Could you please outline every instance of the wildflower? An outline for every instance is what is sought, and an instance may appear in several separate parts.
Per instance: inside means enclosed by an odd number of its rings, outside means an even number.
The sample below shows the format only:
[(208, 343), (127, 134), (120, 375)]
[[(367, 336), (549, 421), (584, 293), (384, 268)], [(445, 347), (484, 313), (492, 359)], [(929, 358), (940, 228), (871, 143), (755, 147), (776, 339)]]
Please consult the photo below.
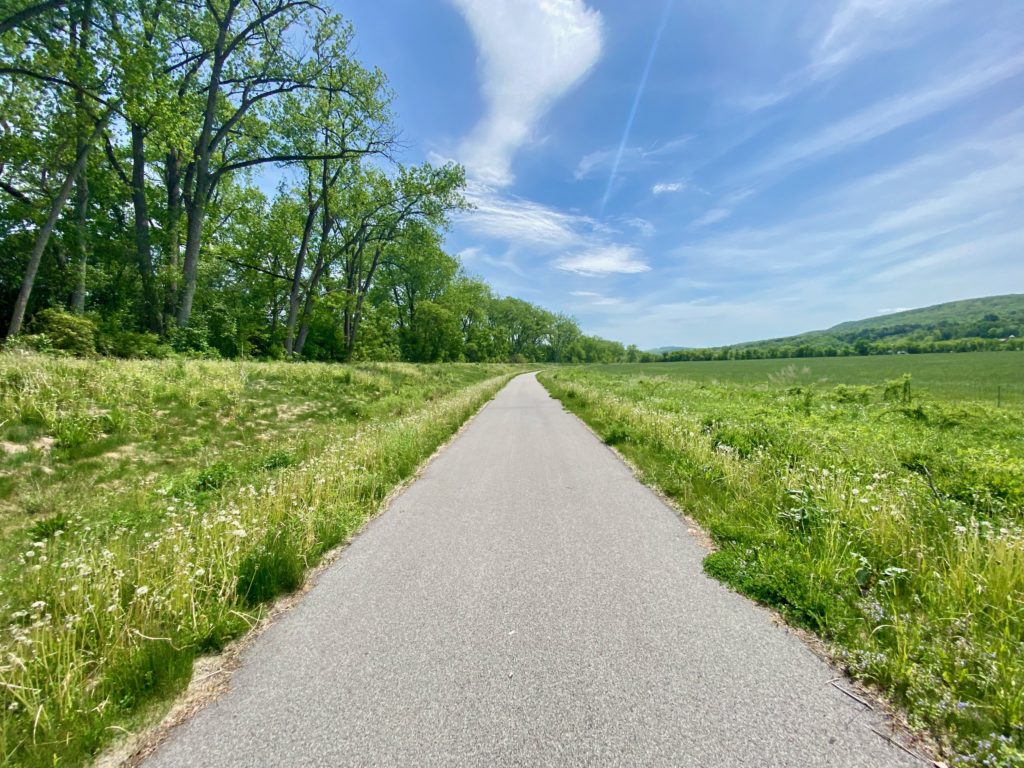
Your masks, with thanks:
[(136, 596), (143, 596), (149, 593), (149, 588), (146, 586), (140, 586), (136, 588), (135, 593)]

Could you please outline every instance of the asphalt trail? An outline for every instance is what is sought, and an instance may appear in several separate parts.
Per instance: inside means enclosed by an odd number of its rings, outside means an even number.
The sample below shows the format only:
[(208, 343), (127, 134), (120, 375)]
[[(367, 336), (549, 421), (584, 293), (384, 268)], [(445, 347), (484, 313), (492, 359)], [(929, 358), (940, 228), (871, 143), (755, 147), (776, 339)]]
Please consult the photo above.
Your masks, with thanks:
[(870, 730), (886, 728), (880, 718), (829, 684), (835, 674), (767, 613), (702, 574), (703, 551), (680, 520), (574, 417), (551, 399), (531, 374), (515, 379), (391, 506), (359, 536), (294, 609), (286, 613), (248, 649), (227, 693), (177, 729), (149, 760), (149, 768), (184, 766), (715, 766), (922, 766)]

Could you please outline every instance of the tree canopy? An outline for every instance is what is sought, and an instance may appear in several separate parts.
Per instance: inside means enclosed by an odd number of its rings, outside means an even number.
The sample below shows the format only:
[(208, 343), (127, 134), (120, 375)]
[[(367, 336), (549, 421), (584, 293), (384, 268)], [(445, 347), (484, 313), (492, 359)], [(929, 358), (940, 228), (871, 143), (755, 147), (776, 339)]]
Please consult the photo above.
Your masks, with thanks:
[[(174, 350), (230, 356), (301, 356), (310, 359), (498, 360), (578, 362), (622, 360), (629, 355), (621, 344), (584, 335), (575, 321), (520, 300), (498, 296), (443, 249), (443, 235), (453, 213), (466, 209), (464, 171), (459, 165), (404, 164), (385, 74), (362, 64), (353, 53), (354, 30), (343, 18), (313, 0), (4, 0), (0, 9), (0, 306), (6, 318), (6, 337), (27, 336), (35, 345), (60, 347), (70, 328), (86, 329), (100, 353), (153, 356)], [(267, 192), (268, 178), (279, 180), (272, 194)]]

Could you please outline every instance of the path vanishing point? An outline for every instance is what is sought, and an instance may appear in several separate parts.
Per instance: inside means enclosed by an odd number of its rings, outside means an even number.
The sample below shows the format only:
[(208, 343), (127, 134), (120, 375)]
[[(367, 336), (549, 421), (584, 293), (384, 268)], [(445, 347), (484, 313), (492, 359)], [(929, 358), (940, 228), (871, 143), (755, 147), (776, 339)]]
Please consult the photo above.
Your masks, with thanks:
[(753, 766), (924, 766), (878, 734), (890, 728), (881, 717), (831, 685), (837, 674), (768, 613), (704, 575), (700, 562), (706, 553), (680, 518), (637, 480), (620, 460), (543, 389), (532, 374), (515, 378), (382, 514), (318, 578), (312, 590), (250, 645), (224, 694), (176, 729), (144, 764), (148, 768), (254, 766), (667, 766), (678, 768)]

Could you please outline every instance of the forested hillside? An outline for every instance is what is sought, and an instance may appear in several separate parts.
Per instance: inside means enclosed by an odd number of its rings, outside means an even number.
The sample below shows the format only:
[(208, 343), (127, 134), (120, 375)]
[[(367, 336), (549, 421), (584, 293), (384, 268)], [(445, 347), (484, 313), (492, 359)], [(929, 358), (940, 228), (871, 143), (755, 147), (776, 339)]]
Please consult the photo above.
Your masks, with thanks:
[(844, 322), (827, 330), (809, 332), (794, 336), (706, 349), (681, 349), (668, 352), (659, 361), (749, 359), (941, 352), (956, 352), (1024, 349), (1024, 293), (952, 302), (855, 321)]
[(441, 247), (450, 215), (465, 208), (463, 169), (456, 165), (406, 165), (396, 160), (403, 150), (385, 74), (356, 60), (353, 28), (340, 17), (306, 0), (278, 0), (33, 2), (13, 0), (0, 14), (0, 300), (8, 343), (128, 356), (162, 356), (173, 350), (227, 356), (300, 356), (308, 359), (609, 361), (623, 357), (623, 345), (583, 335), (576, 322), (520, 300), (497, 296)]

